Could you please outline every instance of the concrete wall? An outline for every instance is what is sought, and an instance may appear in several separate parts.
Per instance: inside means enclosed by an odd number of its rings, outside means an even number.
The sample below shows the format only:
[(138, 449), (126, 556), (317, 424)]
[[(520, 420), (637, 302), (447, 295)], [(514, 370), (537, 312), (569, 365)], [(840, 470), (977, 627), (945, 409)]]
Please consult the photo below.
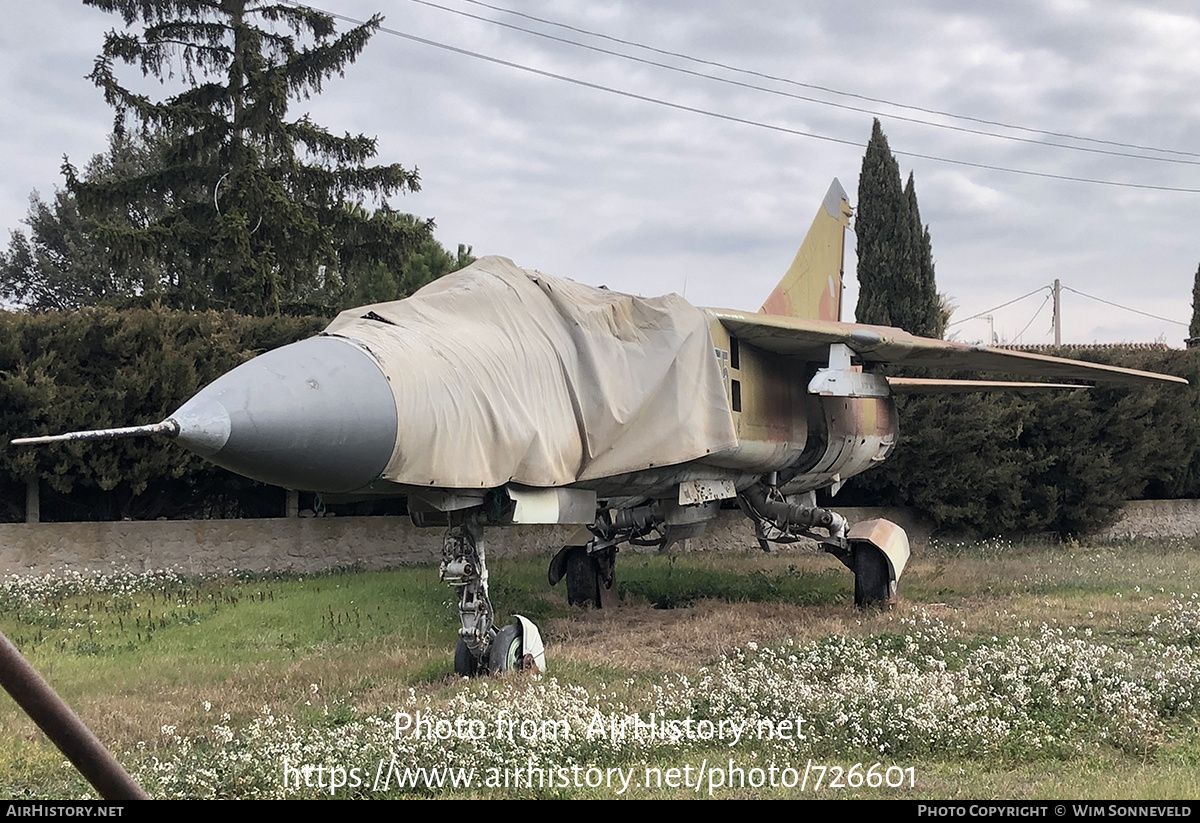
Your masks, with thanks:
[(1200, 500), (1148, 500), (1144, 501), (1130, 501), (1125, 505), (1120, 520), (1110, 528), (1097, 533), (1099, 538), (1146, 537), (1156, 538), (1169, 537), (1191, 538), (1200, 535)]
[[(0, 573), (40, 573), (67, 566), (81, 570), (176, 568), (185, 573), (238, 570), (292, 570), (303, 573), (353, 564), (370, 569), (441, 560), (442, 528), (416, 529), (406, 517), (337, 517), (239, 520), (0, 524)], [(488, 530), (486, 548), (490, 555), (503, 555), (518, 551), (538, 551), (568, 531), (565, 527), (523, 527)]]
[[(174, 568), (186, 574), (235, 570), (290, 570), (304, 573), (350, 565), (372, 568), (441, 561), (443, 528), (416, 529), (405, 517), (334, 517), (237, 520), (0, 524), (0, 574), (40, 574), (67, 566), (78, 570), (149, 569)], [(487, 530), (485, 546), (489, 556), (552, 554), (567, 541), (576, 528), (563, 526), (514, 526)], [(758, 550), (751, 523), (737, 511), (723, 511), (702, 537), (675, 546), (672, 551)], [(887, 515), (909, 529), (915, 543), (928, 533), (904, 510), (841, 509), (851, 522)]]
[[(309, 572), (349, 565), (373, 568), (440, 561), (443, 528), (416, 529), (406, 517), (337, 517), (238, 520), (0, 524), (0, 574), (40, 574), (64, 567), (87, 570), (175, 568), (185, 573), (217, 572), (239, 569)], [(1128, 504), (1121, 522), (1098, 536), (1190, 537), (1200, 534), (1200, 500), (1139, 501)], [(490, 556), (552, 553), (568, 539), (575, 527), (518, 526), (488, 529), (486, 549)], [(723, 511), (702, 537), (686, 541), (672, 551), (758, 550), (752, 526), (738, 511)], [(928, 541), (929, 528), (904, 509), (838, 509), (851, 523), (880, 516), (895, 520), (907, 530), (914, 546)]]

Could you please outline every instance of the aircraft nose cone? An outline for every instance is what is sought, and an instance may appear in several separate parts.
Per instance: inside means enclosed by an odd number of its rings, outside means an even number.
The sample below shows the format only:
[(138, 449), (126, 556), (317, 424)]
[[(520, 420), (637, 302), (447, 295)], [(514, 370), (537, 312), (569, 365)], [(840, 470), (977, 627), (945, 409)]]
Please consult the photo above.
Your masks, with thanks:
[(314, 337), (266, 353), (238, 367), (211, 383), (170, 416), (179, 426), (178, 441), (214, 463), (242, 475), (271, 484), (305, 491), (346, 492), (362, 488), (380, 475), (391, 456), (396, 440), (397, 412), (390, 385), (372, 358), (357, 346), (337, 337)]
[(179, 425), (179, 433), (176, 438), (178, 442), (203, 457), (210, 458), (221, 450), (228, 441), (231, 431), (232, 423), (228, 410), (219, 402), (202, 392), (191, 399), (170, 417)]

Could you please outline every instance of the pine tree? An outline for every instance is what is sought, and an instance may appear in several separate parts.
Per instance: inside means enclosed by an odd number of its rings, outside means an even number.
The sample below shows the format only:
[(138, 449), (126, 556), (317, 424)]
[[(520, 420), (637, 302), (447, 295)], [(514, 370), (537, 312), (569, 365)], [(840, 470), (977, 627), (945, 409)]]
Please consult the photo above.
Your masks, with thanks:
[[(431, 222), (379, 219), (351, 205), (370, 195), (386, 203), (389, 196), (419, 189), (419, 175), (398, 165), (366, 165), (376, 154), (376, 141), (363, 135), (336, 136), (305, 117), (287, 120), (289, 101), (321, 92), (324, 81), (354, 61), (382, 22), (379, 16), (338, 36), (332, 17), (312, 9), (258, 0), (85, 0), (86, 4), (121, 15), (128, 30), (109, 33), (90, 77), (116, 111), (116, 133), (132, 127), (163, 147), (161, 165), (116, 182), (84, 180), (67, 165), (68, 187), (85, 214), (99, 216), (96, 232), (118, 266), (155, 259), (165, 272), (158, 288), (190, 306), (228, 306), (247, 313), (269, 314), (290, 303), (335, 303), (346, 285), (343, 273), (352, 258), (361, 270), (368, 259), (398, 270), (406, 255), (430, 235)], [(114, 69), (118, 61), (164, 81), (177, 73), (191, 88), (159, 102), (123, 86)], [(141, 201), (154, 203), (153, 218), (142, 225), (102, 220), (106, 210)]]
[(74, 199), (68, 192), (59, 192), (49, 204), (35, 192), (31, 195), (29, 212), (24, 221), (29, 228), (30, 236), (20, 231), (12, 232), (7, 252), (0, 252), (0, 296), (20, 307), (38, 310), (70, 309), (107, 296), (115, 279), (107, 260), (88, 245), (79, 241), (87, 236), (88, 223), (79, 213)]
[[(431, 235), (407, 256), (400, 268), (392, 268), (372, 260), (352, 261), (345, 273), (347, 283), (339, 305), (342, 309), (403, 298), (443, 275), (467, 266), (475, 260), (469, 247), (459, 243), (456, 255), (449, 252)], [(414, 227), (420, 219), (410, 214), (389, 213), (374, 216), (374, 220), (396, 221)]]
[(921, 222), (912, 174), (906, 187), (902, 187), (899, 168), (876, 118), (860, 172), (855, 227), (857, 240), (859, 296), (856, 312), (857, 322), (900, 327), (920, 336), (940, 337), (944, 331), (943, 302), (936, 289), (930, 235)]
[[(0, 295), (21, 307), (36, 310), (74, 309), (88, 304), (125, 302), (132, 296), (157, 292), (164, 270), (147, 260), (116, 267), (106, 246), (92, 235), (100, 219), (132, 227), (148, 225), (154, 217), (131, 203), (104, 210), (104, 215), (83, 216), (72, 193), (59, 190), (49, 203), (33, 192), (28, 215), (25, 220), (30, 236), (17, 230), (12, 233), (7, 253), (0, 253)], [(95, 184), (104, 184), (142, 175), (157, 165), (156, 147), (131, 138), (113, 135), (108, 152), (92, 157), (83, 180)]]

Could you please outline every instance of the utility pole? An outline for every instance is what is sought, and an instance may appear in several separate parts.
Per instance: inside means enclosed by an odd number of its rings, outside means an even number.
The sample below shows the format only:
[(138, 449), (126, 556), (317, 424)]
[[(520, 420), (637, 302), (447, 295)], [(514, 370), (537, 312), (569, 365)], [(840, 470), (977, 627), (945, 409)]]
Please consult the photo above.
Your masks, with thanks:
[(1055, 278), (1053, 288), (1053, 312), (1054, 342), (1056, 347), (1061, 345), (1061, 287), (1060, 280)]

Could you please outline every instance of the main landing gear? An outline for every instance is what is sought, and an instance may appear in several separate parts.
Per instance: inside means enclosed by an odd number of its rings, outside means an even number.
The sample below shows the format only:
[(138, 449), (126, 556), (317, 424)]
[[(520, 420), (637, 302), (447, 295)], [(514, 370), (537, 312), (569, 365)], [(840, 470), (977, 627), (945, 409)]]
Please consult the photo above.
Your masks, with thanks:
[[(886, 520), (863, 521), (851, 527), (839, 513), (815, 505), (815, 494), (785, 495), (775, 486), (764, 480), (737, 494), (742, 511), (755, 523), (757, 538), (765, 551), (771, 551), (771, 543), (791, 543), (805, 538), (815, 541), (849, 568), (855, 576), (854, 594), (856, 607), (869, 607), (891, 604), (897, 597), (899, 580), (910, 554), (907, 535), (899, 525)], [(662, 550), (673, 540), (687, 536), (687, 525), (669, 526), (656, 503), (651, 503), (629, 509), (601, 510), (594, 524), (578, 531), (550, 562), (547, 579), (552, 586), (565, 579), (568, 604), (600, 608), (615, 601), (614, 583), (616, 551), (621, 543), (655, 546)]]
[(537, 627), (524, 616), (514, 615), (518, 623), (497, 628), (494, 623), (494, 612), (489, 596), (483, 528), (473, 516), (466, 516), (459, 522), (450, 524), (443, 539), (443, 558), (440, 569), (440, 579), (458, 590), (461, 625), (455, 653), (455, 674), (466, 677), (517, 670), (546, 671), (544, 645)]
[[(851, 528), (840, 514), (816, 506), (813, 496), (803, 503), (801, 498), (784, 496), (774, 487), (759, 483), (738, 496), (742, 510), (756, 523), (756, 533), (764, 550), (769, 551), (769, 542), (794, 542), (802, 537), (814, 540), (848, 567), (855, 575), (854, 597), (856, 606), (862, 608), (888, 605), (897, 598), (899, 580), (910, 554), (907, 534), (896, 524), (883, 519), (859, 522)], [(828, 537), (813, 532), (813, 527), (828, 531)]]
[(667, 530), (659, 505), (648, 503), (634, 508), (600, 512), (592, 526), (579, 529), (568, 544), (563, 546), (551, 560), (548, 571), (548, 582), (552, 586), (565, 579), (568, 604), (596, 608), (615, 605), (617, 593), (614, 587), (616, 555), (620, 544), (627, 542), (638, 545), (665, 547), (667, 539)]
[(548, 577), (551, 587), (560, 581), (565, 579), (568, 605), (601, 608), (615, 604), (616, 594), (614, 587), (615, 573), (616, 545), (596, 550), (597, 540), (591, 540), (585, 545), (567, 545), (562, 548), (551, 562)]

